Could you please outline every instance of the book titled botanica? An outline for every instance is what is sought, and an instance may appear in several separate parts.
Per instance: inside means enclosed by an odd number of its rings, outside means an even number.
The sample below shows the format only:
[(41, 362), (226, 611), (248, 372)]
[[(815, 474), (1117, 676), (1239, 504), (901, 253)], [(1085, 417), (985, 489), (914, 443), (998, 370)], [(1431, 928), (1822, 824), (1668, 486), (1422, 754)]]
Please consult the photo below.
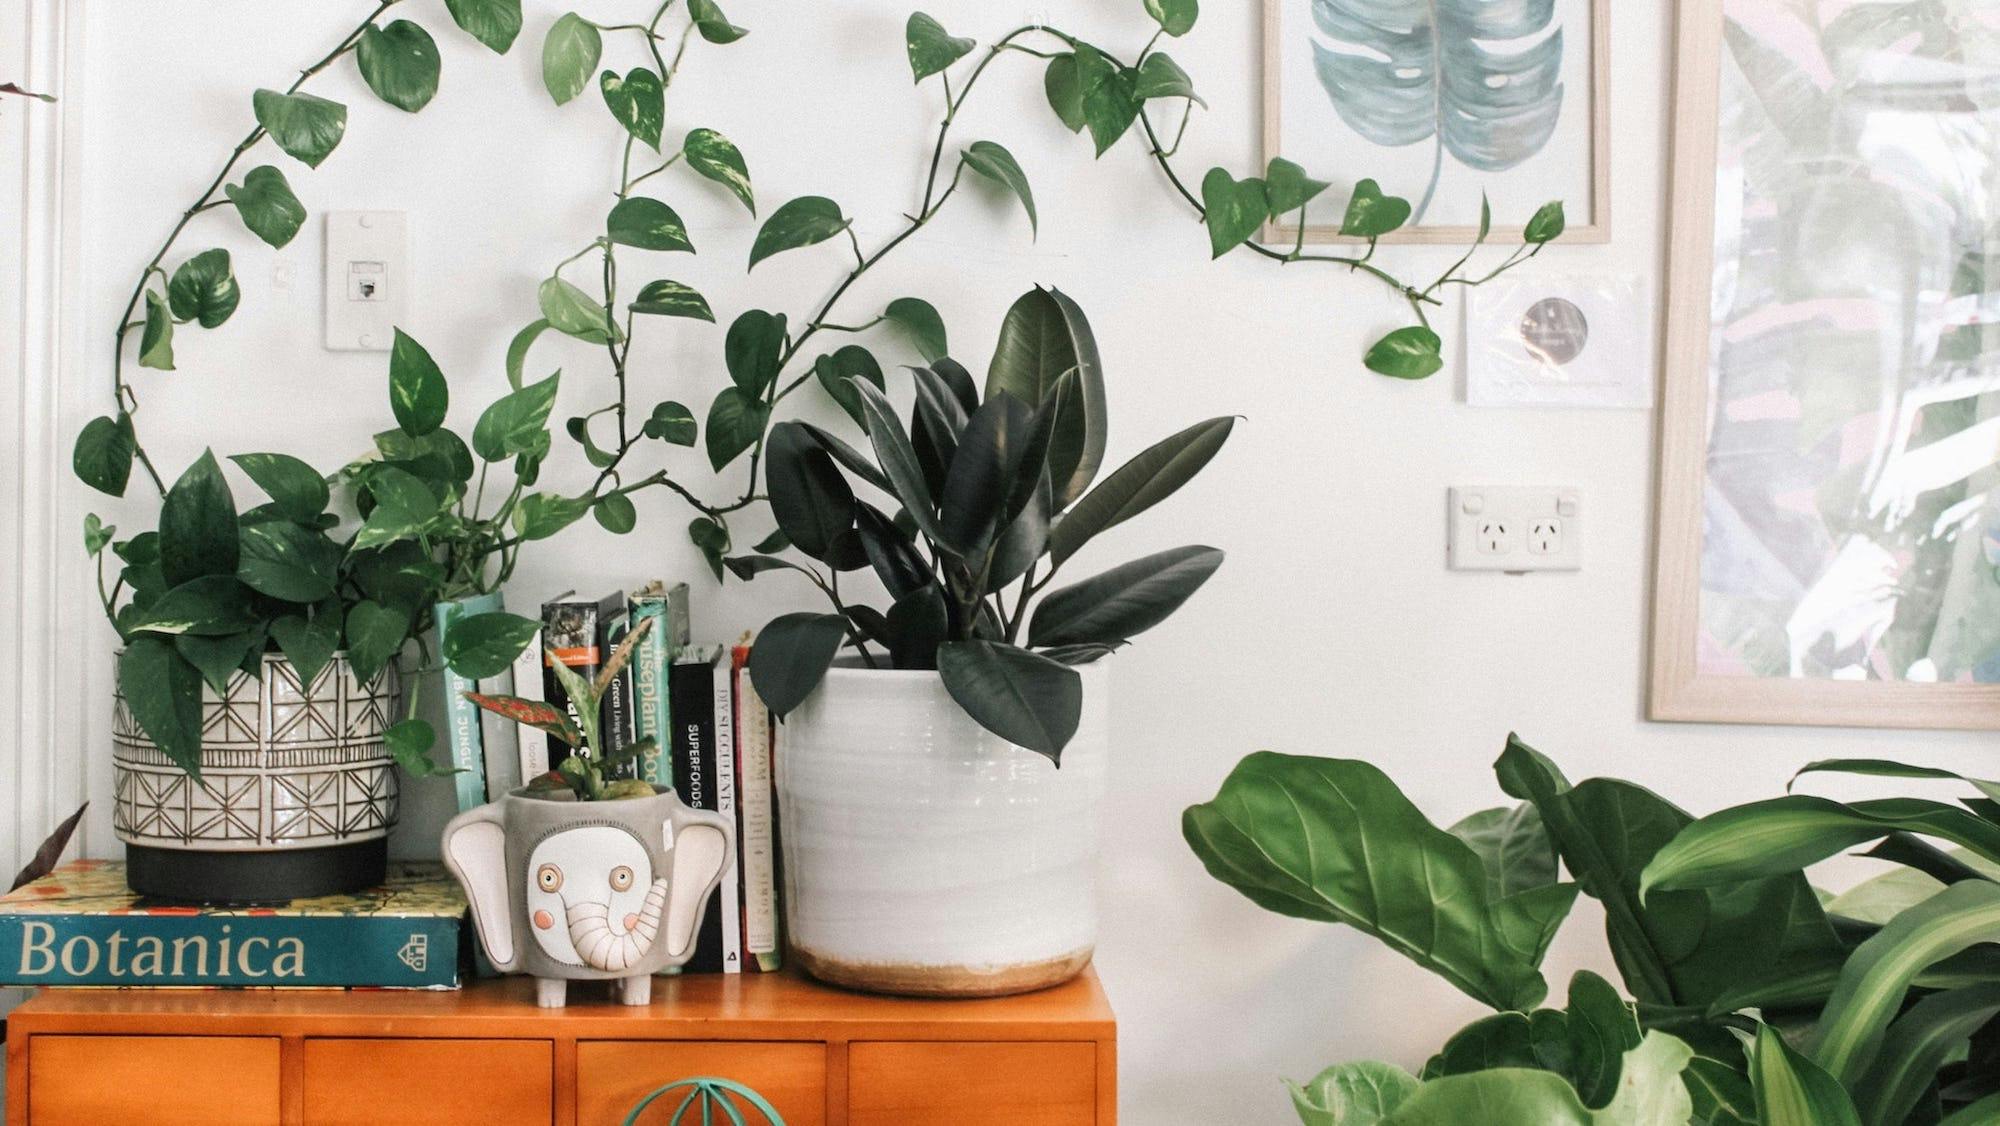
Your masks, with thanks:
[(359, 987), (401, 989), (457, 989), (461, 924), (468, 906), (458, 885), (435, 863), (391, 863), (384, 883), (376, 888), (264, 906), (202, 907), (158, 905), (128, 890), (123, 864), (85, 859), (67, 865), (0, 898), (0, 985), (35, 986), (220, 987)]

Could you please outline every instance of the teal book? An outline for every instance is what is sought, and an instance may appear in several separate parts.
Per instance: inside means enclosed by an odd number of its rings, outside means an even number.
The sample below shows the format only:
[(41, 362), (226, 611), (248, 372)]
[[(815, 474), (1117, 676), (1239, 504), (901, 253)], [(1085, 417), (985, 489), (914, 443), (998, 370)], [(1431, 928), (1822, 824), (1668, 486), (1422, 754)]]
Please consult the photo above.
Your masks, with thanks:
[[(448, 666), (443, 669), (443, 701), (447, 726), (445, 736), (454, 773), (458, 807), (462, 812), (487, 802), (486, 752), (481, 710), (464, 698), (464, 691), (483, 691), (479, 683), (453, 672)], [(456, 623), (465, 618), (502, 609), (502, 596), (496, 592), (464, 599), (436, 604), (434, 611), (439, 651)]]
[(459, 988), (460, 937), (467, 906), (458, 883), (437, 863), (392, 862), (384, 885), (364, 891), (264, 906), (223, 908), (157, 904), (128, 890), (122, 863), (82, 859), (0, 897), (0, 986), (204, 987), (208, 988), (327, 987), (446, 990)]
[(631, 665), (635, 703), (635, 732), (637, 739), (654, 738), (653, 748), (641, 754), (639, 778), (668, 788), (674, 787), (671, 728), (672, 707), (669, 676), (674, 661), (690, 643), (689, 588), (685, 582), (668, 586), (656, 581), (630, 595), (630, 616), (633, 629), (650, 617), (655, 623), (640, 643)]

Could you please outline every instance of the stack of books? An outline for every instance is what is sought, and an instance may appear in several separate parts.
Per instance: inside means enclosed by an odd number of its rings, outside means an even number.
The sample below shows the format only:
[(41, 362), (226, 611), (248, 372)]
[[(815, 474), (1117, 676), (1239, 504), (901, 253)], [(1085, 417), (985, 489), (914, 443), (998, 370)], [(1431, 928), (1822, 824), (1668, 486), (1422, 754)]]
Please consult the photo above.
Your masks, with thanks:
[[(674, 790), (688, 806), (733, 815), (737, 828), (737, 864), (724, 876), (707, 913), (694, 956), (680, 972), (770, 972), (782, 967), (776, 809), (773, 770), (774, 723), (752, 688), (747, 670), (749, 645), (693, 645), (687, 585), (655, 582), (631, 593), (584, 599), (567, 593), (541, 606), (542, 639), (525, 650), (508, 675), (475, 684), (455, 677), (446, 687), (449, 728), (461, 810), (498, 798), (556, 767), (569, 749), (557, 739), (525, 729), (496, 730), (460, 693), (466, 689), (541, 699), (576, 712), (551, 666), (559, 662), (590, 681), (627, 633), (648, 617), (655, 620), (635, 656), (606, 691), (598, 721), (606, 752), (654, 740), (630, 766), (631, 776)], [(500, 608), (496, 598), (438, 607), (439, 642), (458, 619)]]

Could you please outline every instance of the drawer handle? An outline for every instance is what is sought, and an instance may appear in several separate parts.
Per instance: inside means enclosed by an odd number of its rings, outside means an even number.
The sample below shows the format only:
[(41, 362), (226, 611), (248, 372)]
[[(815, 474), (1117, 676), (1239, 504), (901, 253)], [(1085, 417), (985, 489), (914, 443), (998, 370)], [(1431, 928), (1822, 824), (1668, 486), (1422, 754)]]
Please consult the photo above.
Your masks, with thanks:
[[(653, 1103), (676, 1092), (685, 1091), (685, 1095), (666, 1121), (666, 1126), (680, 1126), (697, 1121), (703, 1126), (712, 1126), (717, 1120), (714, 1112), (718, 1107), (732, 1126), (749, 1126), (742, 1111), (736, 1106), (732, 1096), (741, 1098), (762, 1115), (769, 1126), (785, 1126), (783, 1119), (768, 1101), (751, 1088), (727, 1079), (701, 1077), (680, 1080), (655, 1089), (631, 1109), (622, 1126), (636, 1126), (640, 1115)], [(699, 1119), (688, 1119), (689, 1113), (699, 1109)]]

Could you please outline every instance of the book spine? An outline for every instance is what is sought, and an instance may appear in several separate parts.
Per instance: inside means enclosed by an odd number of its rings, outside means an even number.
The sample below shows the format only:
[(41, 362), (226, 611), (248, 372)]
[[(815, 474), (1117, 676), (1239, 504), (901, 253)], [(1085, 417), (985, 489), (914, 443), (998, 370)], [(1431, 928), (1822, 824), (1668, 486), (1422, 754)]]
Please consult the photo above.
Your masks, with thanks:
[(0, 986), (215, 986), (368, 987), (410, 989), (457, 988), (460, 922), (452, 918), (255, 916), (251, 915), (157, 915), (133, 913), (113, 915), (48, 914), (0, 916)]
[[(675, 720), (673, 756), (674, 787), (681, 800), (693, 809), (715, 810), (715, 783), (711, 755), (714, 742), (713, 681), (715, 670), (712, 655), (706, 660), (694, 655), (675, 663), (671, 672), (672, 709)], [(694, 952), (682, 971), (690, 973), (721, 972), (722, 962), (720, 889), (712, 895), (697, 935)]]
[(631, 599), (633, 628), (650, 619), (655, 624), (641, 641), (632, 663), (634, 674), (634, 731), (638, 740), (653, 739), (652, 749), (640, 753), (638, 778), (659, 786), (673, 788), (672, 755), (672, 713), (669, 674), (675, 655), (670, 602), (664, 597), (644, 592)]
[(772, 725), (769, 711), (756, 693), (747, 668), (749, 648), (738, 646), (733, 656), (737, 721), (736, 746), (737, 758), (738, 854), (742, 887), (742, 932), (745, 972), (773, 972), (783, 967), (779, 935), (775, 853), (774, 793), (772, 775)]
[[(461, 812), (483, 804), (487, 799), (485, 754), (482, 730), (481, 710), (464, 698), (463, 692), (480, 690), (477, 683), (456, 673), (447, 666), (443, 672), (444, 705), (451, 765), (457, 770), (454, 779), (458, 807)], [(498, 592), (472, 598), (435, 604), (434, 613), (438, 643), (441, 649), (454, 626), (464, 618), (501, 609), (502, 601)]]
[[(635, 711), (633, 701), (633, 667), (628, 663), (607, 685), (602, 700), (599, 720), (603, 754), (610, 755), (630, 747), (635, 740)], [(614, 604), (600, 607), (600, 651), (605, 662), (630, 631), (631, 621), (627, 606), (620, 595)]]
[[(713, 698), (715, 739), (712, 760), (715, 764), (717, 812), (733, 820), (737, 814), (734, 682), (726, 652), (713, 680), (714, 694)], [(741, 881), (740, 860), (724, 869), (717, 891), (722, 919), (723, 970), (727, 973), (741, 973), (743, 966), (741, 928)]]
[[(543, 678), (546, 674), (541, 641), (537, 635), (515, 660), (512, 671), (513, 694), (527, 699), (539, 701), (545, 700), (542, 688)], [(521, 728), (518, 732), (517, 756), (520, 776), (523, 784), (549, 772), (551, 768), (547, 741), (530, 729)]]
[[(545, 701), (565, 710), (573, 722), (582, 725), (577, 701), (571, 700), (553, 669), (554, 664), (561, 663), (586, 681), (593, 680), (605, 656), (602, 650), (597, 603), (563, 601), (543, 604), (543, 625), (545, 668), (542, 683)], [(552, 733), (545, 737), (550, 763), (554, 767), (570, 754), (570, 748)]]

